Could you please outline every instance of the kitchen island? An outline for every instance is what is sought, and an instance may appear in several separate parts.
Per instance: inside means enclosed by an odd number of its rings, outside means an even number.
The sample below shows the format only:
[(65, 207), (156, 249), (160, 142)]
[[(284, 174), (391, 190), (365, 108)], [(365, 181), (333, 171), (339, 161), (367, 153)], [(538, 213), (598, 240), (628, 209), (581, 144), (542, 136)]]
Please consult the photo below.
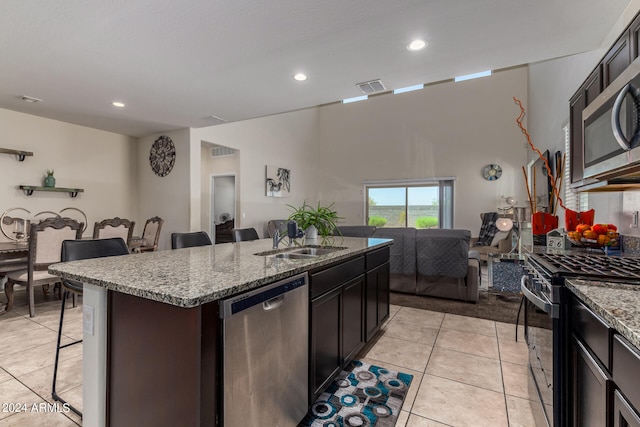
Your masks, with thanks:
[[(49, 272), (84, 283), (83, 422), (87, 425), (217, 425), (222, 387), (220, 377), (221, 334), (219, 300), (238, 294), (305, 272), (318, 276), (317, 284), (324, 288), (337, 271), (353, 271), (357, 266), (360, 277), (377, 279), (363, 285), (362, 300), (363, 337), (366, 319), (371, 317), (371, 299), (385, 305), (388, 316), (388, 282), (386, 288), (377, 282), (388, 280), (388, 247), (393, 240), (333, 237), (325, 244), (339, 249), (317, 257), (281, 258), (274, 256), (271, 239), (106, 258), (84, 260), (52, 265)], [(386, 313), (383, 306), (374, 316), (378, 328)], [(377, 271), (386, 264), (386, 273)], [(311, 279), (310, 294), (315, 291)], [(374, 292), (366, 293), (373, 284)], [(336, 290), (328, 288), (327, 294)]]
[(598, 425), (632, 426), (640, 427), (640, 390), (637, 385), (640, 379), (640, 286), (635, 284), (616, 283), (573, 279), (567, 281), (567, 287), (574, 295), (571, 305), (572, 322), (571, 349), (571, 369), (572, 381), (570, 403), (574, 425), (583, 425), (588, 420)]

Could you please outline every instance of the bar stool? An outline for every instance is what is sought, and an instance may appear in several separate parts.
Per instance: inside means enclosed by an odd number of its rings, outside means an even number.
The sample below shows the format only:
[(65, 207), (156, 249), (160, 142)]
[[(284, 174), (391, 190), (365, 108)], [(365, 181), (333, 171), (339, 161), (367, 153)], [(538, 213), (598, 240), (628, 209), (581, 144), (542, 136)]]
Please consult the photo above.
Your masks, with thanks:
[(207, 233), (203, 231), (198, 232), (180, 233), (172, 233), (171, 238), (172, 245), (172, 249), (177, 249), (194, 247), (212, 245), (212, 242), (210, 238)]
[(249, 241), (258, 240), (259, 237), (255, 228), (245, 228), (243, 229), (233, 229), (234, 242)]
[[(123, 255), (129, 254), (129, 250), (125, 242), (122, 238), (112, 238), (89, 240), (66, 240), (62, 242), (62, 253), (61, 258), (62, 262), (93, 258)], [(71, 405), (57, 394), (56, 389), (57, 374), (60, 350), (73, 345), (81, 343), (82, 339), (63, 345), (61, 345), (61, 341), (63, 322), (67, 296), (71, 293), (75, 296), (83, 294), (83, 285), (81, 282), (65, 279), (61, 282), (63, 291), (59, 327), (57, 341), (52, 388), (52, 398), (57, 401), (67, 404), (71, 410), (82, 418), (82, 413), (78, 409)]]

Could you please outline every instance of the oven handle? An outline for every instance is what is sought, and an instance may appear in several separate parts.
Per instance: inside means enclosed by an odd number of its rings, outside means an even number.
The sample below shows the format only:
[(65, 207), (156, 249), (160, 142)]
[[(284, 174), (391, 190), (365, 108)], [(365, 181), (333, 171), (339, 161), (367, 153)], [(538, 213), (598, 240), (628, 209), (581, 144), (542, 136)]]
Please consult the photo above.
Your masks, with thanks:
[(544, 300), (535, 294), (527, 287), (527, 283), (530, 278), (524, 274), (521, 279), (521, 290), (525, 297), (538, 308), (548, 314), (553, 318), (559, 318), (559, 310), (558, 306)]

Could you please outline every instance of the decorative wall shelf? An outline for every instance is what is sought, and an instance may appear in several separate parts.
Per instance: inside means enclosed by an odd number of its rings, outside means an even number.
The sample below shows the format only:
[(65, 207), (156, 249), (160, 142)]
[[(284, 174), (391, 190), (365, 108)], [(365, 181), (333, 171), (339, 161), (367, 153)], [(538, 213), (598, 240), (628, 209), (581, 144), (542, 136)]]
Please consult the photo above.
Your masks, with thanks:
[(24, 161), (27, 155), (28, 156), (33, 156), (33, 152), (11, 149), (4, 148), (0, 148), (0, 153), (8, 154), (12, 154), (17, 156), (19, 161)]
[(39, 191), (62, 192), (67, 192), (72, 198), (77, 196), (78, 192), (84, 192), (84, 189), (76, 188), (49, 187), (34, 186), (20, 185), (19, 188), (24, 191), (27, 196), (32, 195), (34, 191)]

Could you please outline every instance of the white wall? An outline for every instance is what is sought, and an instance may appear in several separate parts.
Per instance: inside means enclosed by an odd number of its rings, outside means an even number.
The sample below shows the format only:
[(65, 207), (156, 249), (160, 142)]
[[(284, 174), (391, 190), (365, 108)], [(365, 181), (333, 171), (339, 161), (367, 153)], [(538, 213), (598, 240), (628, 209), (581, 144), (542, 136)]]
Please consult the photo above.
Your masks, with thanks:
[[(137, 199), (140, 222), (142, 228), (146, 219), (155, 216), (161, 217), (164, 221), (159, 242), (159, 250), (170, 249), (170, 235), (174, 232), (185, 232), (199, 230), (199, 224), (194, 228), (191, 221), (193, 210), (192, 205), (194, 198), (198, 202), (198, 208), (197, 217), (199, 221), (199, 192), (192, 196), (192, 153), (189, 128), (161, 133), (172, 139), (176, 148), (176, 160), (173, 170), (167, 175), (163, 177), (156, 176), (149, 164), (149, 154), (151, 147), (160, 134), (147, 136), (139, 139), (138, 147), (137, 178), (138, 195)], [(195, 155), (199, 163), (200, 153), (199, 144)], [(197, 174), (200, 168), (198, 162)]]
[[(389, 94), (373, 97), (366, 101), (346, 105), (338, 104), (320, 107), (320, 142), (317, 147), (318, 161), (311, 165), (315, 170), (320, 199), (324, 202), (335, 201), (338, 213), (345, 218), (345, 224), (364, 224), (363, 214), (364, 210), (363, 181), (368, 180), (393, 180), (456, 176), (454, 228), (470, 229), (477, 236), (481, 223), (479, 214), (505, 206), (501, 196), (514, 196), (524, 205), (526, 190), (521, 167), (526, 164), (525, 139), (514, 122), (520, 111), (511, 97), (516, 96), (527, 106), (527, 67), (521, 67), (495, 73), (490, 77), (457, 83), (445, 82), (429, 86), (420, 91), (394, 95)], [(499, 164), (504, 172), (498, 181), (487, 181), (482, 176), (483, 167), (492, 163)]]
[[(74, 207), (84, 211), (88, 218), (88, 226), (84, 236), (90, 236), (95, 222), (103, 219), (117, 216), (138, 221), (137, 203), (136, 170), (137, 158), (136, 139), (126, 136), (7, 110), (0, 109), (0, 128), (3, 132), (1, 147), (32, 151), (35, 155), (20, 163), (12, 155), (0, 154), (0, 212), (17, 207), (27, 208), (34, 215), (45, 210), (57, 212), (67, 207)], [(56, 187), (75, 187), (85, 189), (75, 198), (71, 198), (68, 193), (35, 192), (29, 197), (18, 189), (18, 185), (42, 186), (42, 178), (46, 169), (55, 169)], [(68, 210), (70, 217), (81, 220), (81, 215)], [(136, 229), (140, 234), (143, 230), (136, 225)], [(2, 241), (8, 240), (0, 235)]]
[[(191, 129), (192, 144), (205, 142), (225, 146), (239, 150), (239, 173), (236, 177), (238, 199), (235, 227), (240, 228), (255, 227), (260, 236), (266, 236), (266, 222), (271, 219), (287, 218), (292, 210), (286, 204), (300, 205), (304, 199), (311, 201), (317, 200), (317, 184), (314, 174), (316, 169), (313, 165), (318, 163), (314, 148), (318, 143), (318, 108), (313, 108), (278, 115), (198, 129)], [(265, 193), (266, 165), (286, 167), (291, 169), (291, 197), (285, 198), (266, 197)]]

